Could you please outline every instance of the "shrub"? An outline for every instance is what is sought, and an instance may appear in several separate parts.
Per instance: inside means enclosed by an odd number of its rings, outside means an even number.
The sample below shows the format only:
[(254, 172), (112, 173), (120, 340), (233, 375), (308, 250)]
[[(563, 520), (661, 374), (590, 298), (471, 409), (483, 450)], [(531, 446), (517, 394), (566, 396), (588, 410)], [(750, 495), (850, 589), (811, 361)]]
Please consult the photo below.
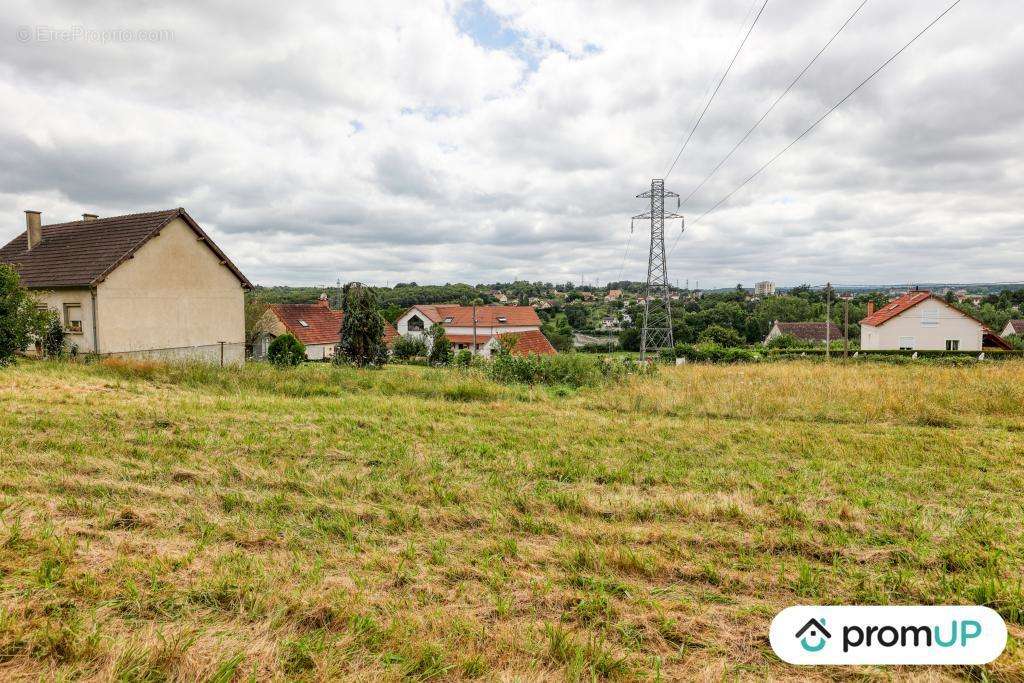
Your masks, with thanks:
[(306, 350), (304, 345), (289, 332), (274, 339), (268, 347), (267, 358), (271, 363), (277, 366), (296, 366), (306, 359)]
[(739, 363), (758, 362), (762, 356), (756, 351), (747, 348), (725, 347), (716, 343), (686, 344), (681, 343), (674, 347), (674, 358), (684, 358), (689, 361), (694, 362), (729, 363)]
[(456, 354), (454, 360), (454, 365), (461, 367), (468, 367), (472, 364), (473, 354), (469, 350), (463, 349)]
[(807, 346), (793, 335), (789, 334), (782, 334), (771, 339), (766, 345), (767, 348), (776, 348), (780, 349), (797, 348)]
[(43, 349), (47, 357), (54, 358), (60, 358), (64, 353), (64, 349), (66, 338), (66, 334), (62, 323), (59, 316), (56, 312), (52, 311), (48, 315), (49, 320), (41, 340)]
[(394, 342), (392, 348), (392, 352), (395, 358), (401, 360), (407, 360), (417, 357), (426, 357), (428, 354), (428, 349), (426, 343), (421, 337), (415, 336), (406, 336), (404, 337), (398, 337)]
[(653, 364), (641, 363), (628, 359), (617, 360), (580, 354), (536, 355), (519, 356), (500, 352), (488, 367), (489, 376), (496, 381), (506, 383), (561, 385), (573, 387), (591, 386), (611, 381), (617, 381), (633, 374), (649, 374), (656, 371)]

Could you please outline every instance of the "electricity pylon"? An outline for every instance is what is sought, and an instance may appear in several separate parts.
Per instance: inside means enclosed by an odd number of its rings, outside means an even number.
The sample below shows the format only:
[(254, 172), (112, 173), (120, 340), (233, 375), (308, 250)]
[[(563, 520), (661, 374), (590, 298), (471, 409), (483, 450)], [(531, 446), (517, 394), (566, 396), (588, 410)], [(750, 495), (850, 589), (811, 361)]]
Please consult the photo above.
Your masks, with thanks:
[(684, 218), (679, 213), (665, 213), (665, 197), (676, 197), (678, 209), (679, 194), (665, 190), (663, 179), (651, 179), (651, 190), (637, 195), (637, 198), (650, 198), (650, 211), (633, 217), (633, 220), (642, 219), (650, 219), (651, 228), (649, 258), (645, 295), (644, 316), (641, 338), (641, 360), (645, 359), (649, 350), (654, 351), (660, 349), (673, 347), (670, 289), (668, 276), (664, 234), (666, 219)]

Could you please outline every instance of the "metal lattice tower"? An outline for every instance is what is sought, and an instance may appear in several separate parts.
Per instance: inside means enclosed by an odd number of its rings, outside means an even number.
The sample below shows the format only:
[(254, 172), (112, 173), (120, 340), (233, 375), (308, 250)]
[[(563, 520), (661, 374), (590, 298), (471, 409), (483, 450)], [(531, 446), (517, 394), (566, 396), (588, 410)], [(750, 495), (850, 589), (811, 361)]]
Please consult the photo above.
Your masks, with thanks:
[(668, 277), (665, 243), (665, 219), (684, 218), (676, 213), (665, 213), (665, 197), (677, 197), (677, 207), (679, 194), (665, 190), (663, 179), (652, 179), (650, 191), (636, 195), (640, 198), (650, 198), (650, 212), (633, 216), (633, 220), (642, 219), (650, 219), (651, 229), (649, 259), (645, 295), (644, 318), (641, 339), (641, 359), (645, 359), (649, 351), (673, 347), (670, 288)]

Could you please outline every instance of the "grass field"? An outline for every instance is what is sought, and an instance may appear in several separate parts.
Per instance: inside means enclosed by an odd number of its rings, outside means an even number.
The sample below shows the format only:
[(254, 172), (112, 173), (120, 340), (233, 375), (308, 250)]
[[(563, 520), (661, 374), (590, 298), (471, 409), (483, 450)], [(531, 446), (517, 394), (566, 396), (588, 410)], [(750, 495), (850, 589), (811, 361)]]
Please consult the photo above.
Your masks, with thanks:
[[(398, 367), (366, 372), (312, 364), (289, 372), (261, 366), (236, 370), (24, 363), (0, 371), (0, 679), (75, 678), (150, 680), (479, 678), (509, 680), (618, 678), (625, 679), (1024, 679), (1024, 498), (1024, 362), (965, 368), (787, 363), (748, 366), (683, 366), (609, 387), (576, 391), (501, 386), (465, 372)], [(1012, 633), (1006, 653), (983, 669), (794, 669), (775, 658), (767, 643), (768, 622), (784, 606), (804, 603), (988, 604), (1002, 613)]]

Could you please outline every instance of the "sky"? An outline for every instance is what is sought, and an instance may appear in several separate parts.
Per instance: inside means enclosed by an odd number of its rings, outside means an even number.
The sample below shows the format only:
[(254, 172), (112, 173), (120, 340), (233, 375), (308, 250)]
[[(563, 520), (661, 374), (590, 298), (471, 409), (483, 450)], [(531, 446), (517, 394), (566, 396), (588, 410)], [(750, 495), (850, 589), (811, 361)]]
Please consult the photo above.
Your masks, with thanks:
[[(493, 0), (389, 2), (209, 2), (143, 3), (13, 0), (0, 15), (0, 217), (0, 242), (24, 231), (24, 209), (42, 210), (44, 224), (77, 219), (83, 212), (108, 216), (182, 206), (200, 223), (255, 284), (313, 285), (355, 280), (372, 284), (510, 281), (516, 279), (594, 284), (646, 277), (649, 225), (639, 221), (630, 235), (630, 217), (648, 209), (638, 195), (667, 170), (764, 0), (683, 0), (646, 2)], [(869, 0), (837, 39), (725, 165), (680, 208), (688, 227), (667, 226), (670, 280), (710, 288), (771, 279), (780, 284), (1024, 281), (1024, 4), (1017, 0), (963, 0), (947, 16), (782, 157), (715, 211), (696, 220), (831, 107), (950, 4), (952, 0)], [(669, 189), (688, 196), (862, 1), (770, 0), (666, 184)]]

